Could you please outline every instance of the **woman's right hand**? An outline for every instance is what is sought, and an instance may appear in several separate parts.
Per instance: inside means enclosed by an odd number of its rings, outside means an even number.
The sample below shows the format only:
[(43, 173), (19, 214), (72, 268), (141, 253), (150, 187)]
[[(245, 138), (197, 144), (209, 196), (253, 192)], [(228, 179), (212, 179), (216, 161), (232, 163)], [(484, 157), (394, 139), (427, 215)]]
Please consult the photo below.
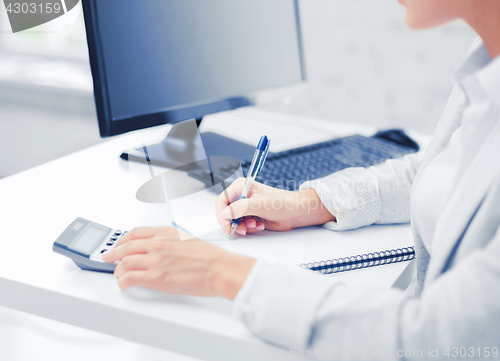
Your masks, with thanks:
[(331, 221), (335, 221), (335, 217), (325, 208), (315, 190), (311, 189), (296, 192), (277, 189), (257, 182), (253, 183), (248, 195), (248, 199), (237, 200), (244, 190), (245, 178), (239, 178), (224, 192), (219, 195), (215, 203), (216, 212), (219, 223), (228, 235), (231, 227), (231, 219), (244, 217), (235, 231), (239, 234), (255, 233), (265, 229), (277, 231), (284, 231), (299, 227), (322, 224)]

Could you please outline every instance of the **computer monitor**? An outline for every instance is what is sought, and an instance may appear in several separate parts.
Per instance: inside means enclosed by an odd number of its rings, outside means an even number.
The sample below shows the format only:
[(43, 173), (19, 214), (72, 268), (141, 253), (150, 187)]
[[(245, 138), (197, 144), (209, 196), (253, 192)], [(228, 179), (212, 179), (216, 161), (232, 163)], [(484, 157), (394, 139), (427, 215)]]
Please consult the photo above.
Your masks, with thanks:
[[(154, 126), (195, 118), (199, 123), (205, 115), (253, 104), (260, 94), (270, 94), (273, 90), (304, 84), (305, 76), (298, 6), (298, 0), (104, 0), (82, 0), (83, 6), (99, 127), (101, 136), (105, 137)], [(234, 148), (244, 149), (244, 145), (213, 134), (202, 138), (205, 148), (216, 147), (215, 152), (241, 156)], [(168, 138), (155, 149), (149, 148), (153, 163), (174, 167), (178, 162), (170, 160)], [(123, 158), (131, 158), (131, 154), (123, 154)]]

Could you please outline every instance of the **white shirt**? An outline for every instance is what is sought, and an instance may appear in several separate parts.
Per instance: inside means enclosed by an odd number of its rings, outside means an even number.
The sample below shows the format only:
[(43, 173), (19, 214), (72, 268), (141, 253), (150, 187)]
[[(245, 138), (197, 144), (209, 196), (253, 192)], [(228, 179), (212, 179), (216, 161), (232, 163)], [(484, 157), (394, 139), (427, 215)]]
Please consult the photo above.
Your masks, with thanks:
[[(330, 277), (295, 267), (263, 260), (258, 260), (236, 298), (233, 307), (234, 313), (259, 337), (285, 347), (339, 350), (361, 347), (365, 350), (391, 349), (393, 354), (383, 359), (397, 359), (396, 350), (427, 350), (429, 346), (439, 345), (441, 356), (446, 347), (497, 346), (500, 335), (500, 292), (500, 243), (499, 178), (494, 178), (491, 194), (485, 201), (468, 230), (467, 242), (458, 245), (458, 255), (442, 276), (425, 282), (420, 278), (415, 299), (396, 289), (349, 288)], [(314, 188), (329, 211), (337, 217), (337, 222), (329, 222), (323, 226), (333, 230), (347, 230), (375, 223), (409, 222), (411, 205), (419, 274), (431, 269), (444, 269), (437, 255), (429, 261), (428, 250), (441, 242), (432, 238), (442, 207), (455, 191), (455, 186), (461, 178), (467, 179), (467, 171), (475, 164), (483, 164), (474, 157), (478, 151), (489, 149), (500, 150), (493, 139), (500, 138), (500, 58), (490, 61), (486, 58), (484, 46), (479, 41), (455, 75), (466, 94), (456, 88), (451, 96), (435, 135), (424, 156), (411, 155), (368, 168), (351, 168), (305, 184), (303, 188)], [(493, 178), (500, 168), (500, 164), (488, 164), (480, 169), (485, 179)], [(366, 358), (347, 353), (342, 359)], [(442, 181), (446, 184), (438, 188), (433, 185)], [(444, 223), (444, 226), (452, 228), (454, 224)]]
[(422, 174), (420, 181), (413, 191), (414, 215), (413, 221), (420, 234), (427, 249), (432, 255), (432, 243), (435, 226), (443, 209), (451, 195), (461, 174), (466, 172), (484, 141), (491, 134), (498, 120), (498, 111), (488, 94), (488, 86), (482, 83), (482, 79), (491, 77), (499, 79), (500, 73), (500, 61), (491, 63), (491, 59), (485, 48), (481, 46), (474, 50), (453, 75), (456, 84), (464, 91), (468, 105), (463, 114), (462, 124), (453, 134), (447, 147), (430, 163)]

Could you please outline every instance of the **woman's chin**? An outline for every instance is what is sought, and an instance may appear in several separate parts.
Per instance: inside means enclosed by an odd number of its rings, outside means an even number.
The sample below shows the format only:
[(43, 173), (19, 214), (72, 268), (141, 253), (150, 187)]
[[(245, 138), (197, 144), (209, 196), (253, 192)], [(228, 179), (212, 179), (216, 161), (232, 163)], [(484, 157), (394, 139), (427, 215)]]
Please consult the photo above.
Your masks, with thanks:
[(414, 30), (423, 30), (427, 28), (425, 27), (424, 27), (418, 22), (417, 22), (410, 18), (406, 17), (405, 20), (406, 25), (409, 29)]
[(445, 24), (454, 20), (450, 18), (424, 18), (413, 16), (408, 10), (406, 14), (405, 20), (407, 27), (413, 30), (424, 30), (434, 28)]

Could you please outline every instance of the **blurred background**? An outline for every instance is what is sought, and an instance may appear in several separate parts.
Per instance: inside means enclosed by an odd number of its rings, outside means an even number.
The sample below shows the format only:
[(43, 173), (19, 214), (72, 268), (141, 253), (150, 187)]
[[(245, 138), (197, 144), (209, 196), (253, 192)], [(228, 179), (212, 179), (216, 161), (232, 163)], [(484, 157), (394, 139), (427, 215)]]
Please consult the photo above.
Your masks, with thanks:
[[(404, 25), (404, 9), (394, 0), (301, 0), (300, 5), (307, 75), (310, 89), (309, 93), (287, 104), (277, 105), (271, 108), (279, 111), (344, 121), (377, 125), (381, 127), (400, 127), (409, 128), (425, 133), (432, 133), (439, 119), (452, 86), (449, 74), (463, 58), (475, 36), (463, 23), (453, 23), (438, 29), (422, 32), (411, 32)], [(0, 178), (5, 177), (87, 147), (102, 141), (99, 136), (93, 100), (92, 87), (81, 5), (62, 17), (42, 26), (16, 34), (12, 34), (3, 3), (0, 3)], [(186, 358), (28, 315), (0, 307), (0, 360), (66, 360), (70, 351), (72, 360), (92, 358), (96, 360), (113, 358), (151, 360), (163, 359), (182, 360)]]

